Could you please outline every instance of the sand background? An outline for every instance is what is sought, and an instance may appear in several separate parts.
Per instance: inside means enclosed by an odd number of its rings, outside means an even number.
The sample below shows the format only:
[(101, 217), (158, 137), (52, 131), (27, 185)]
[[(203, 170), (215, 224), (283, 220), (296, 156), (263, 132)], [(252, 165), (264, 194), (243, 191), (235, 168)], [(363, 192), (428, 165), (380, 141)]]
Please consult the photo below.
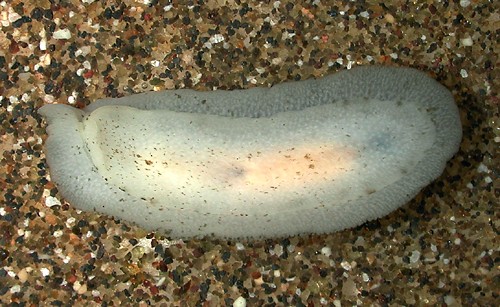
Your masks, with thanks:
[[(498, 85), (499, 5), (488, 1), (359, 1), (242, 1), (220, 0), (192, 1), (10, 1), (0, 1), (0, 290), (0, 303), (11, 306), (65, 305), (80, 306), (210, 306), (229, 305), (242, 296), (249, 306), (431, 305), (497, 306), (498, 302), (499, 277), (498, 202), (500, 191), (498, 153), (500, 138)], [(35, 110), (47, 103), (68, 103), (80, 108), (99, 98), (120, 96), (143, 91), (179, 88), (203, 90), (247, 88), (318, 77), (357, 65), (411, 66), (427, 72), (452, 91), (461, 112), (464, 135), (460, 150), (437, 181), (425, 188), (413, 201), (383, 219), (334, 234), (248, 242), (210, 239), (175, 241), (103, 215), (77, 211), (58, 194), (44, 159), (45, 124)]]

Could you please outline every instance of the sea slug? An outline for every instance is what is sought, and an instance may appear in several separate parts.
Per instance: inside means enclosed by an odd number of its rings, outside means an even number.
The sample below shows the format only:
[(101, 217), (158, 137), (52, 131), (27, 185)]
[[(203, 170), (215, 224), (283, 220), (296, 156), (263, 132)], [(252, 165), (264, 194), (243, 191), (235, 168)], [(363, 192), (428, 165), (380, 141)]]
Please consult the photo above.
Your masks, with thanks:
[(62, 195), (76, 208), (108, 214), (137, 224), (149, 230), (160, 230), (175, 238), (211, 236), (230, 238), (245, 237), (251, 238), (274, 237), (308, 233), (326, 233), (348, 228), (385, 215), (409, 201), (425, 186), (441, 174), (447, 162), (458, 149), (462, 133), (458, 110), (450, 91), (424, 73), (410, 68), (361, 67), (333, 74), (320, 79), (283, 83), (272, 87), (242, 90), (202, 92), (191, 90), (173, 90), (132, 95), (128, 97), (98, 100), (82, 110), (67, 105), (57, 104), (43, 106), (39, 111), (47, 120), (46, 156), (51, 176)]

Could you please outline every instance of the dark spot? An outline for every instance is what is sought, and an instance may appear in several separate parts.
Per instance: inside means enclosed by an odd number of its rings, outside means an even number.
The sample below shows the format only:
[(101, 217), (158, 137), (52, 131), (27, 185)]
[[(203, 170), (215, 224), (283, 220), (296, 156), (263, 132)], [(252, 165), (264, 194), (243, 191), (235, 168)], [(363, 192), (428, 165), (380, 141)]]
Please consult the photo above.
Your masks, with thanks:
[(371, 188), (369, 188), (364, 191), (369, 195), (370, 195), (376, 192), (376, 190)]

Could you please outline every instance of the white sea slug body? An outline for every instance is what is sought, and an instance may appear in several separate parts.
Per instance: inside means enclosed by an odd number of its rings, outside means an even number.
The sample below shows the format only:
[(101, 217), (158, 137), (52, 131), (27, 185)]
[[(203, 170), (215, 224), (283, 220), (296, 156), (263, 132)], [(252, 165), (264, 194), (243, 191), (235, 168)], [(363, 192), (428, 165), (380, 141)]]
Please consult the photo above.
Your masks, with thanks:
[(245, 90), (202, 92), (190, 90), (174, 90), (133, 95), (125, 98), (99, 100), (82, 110), (65, 105), (46, 105), (39, 112), (48, 120), (46, 151), (51, 177), (64, 197), (78, 209), (93, 210), (133, 222), (149, 230), (159, 230), (181, 238), (209, 235), (224, 237), (271, 237), (310, 233), (324, 233), (352, 227), (387, 214), (411, 199), (425, 186), (440, 175), (447, 161), (457, 151), (461, 138), (461, 126), (457, 108), (449, 91), (422, 72), (406, 68), (362, 67), (334, 74), (320, 79), (280, 84), (270, 88), (257, 88)]

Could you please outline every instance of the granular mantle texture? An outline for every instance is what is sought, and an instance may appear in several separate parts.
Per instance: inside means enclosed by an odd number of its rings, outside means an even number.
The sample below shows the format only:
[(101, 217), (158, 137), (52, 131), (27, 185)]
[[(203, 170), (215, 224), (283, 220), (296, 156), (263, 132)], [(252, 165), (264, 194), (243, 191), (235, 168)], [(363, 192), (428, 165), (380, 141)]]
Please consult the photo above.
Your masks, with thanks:
[[(15, 0), (0, 2), (0, 148), (2, 152), (0, 178), (0, 299), (3, 304), (104, 305), (231, 305), (244, 299), (248, 305), (295, 305), (334, 306), (343, 304), (408, 305), (440, 304), (493, 306), (497, 300), (498, 218), (498, 151), (498, 79), (495, 35), (498, 27), (498, 5), (482, 1), (368, 4), (277, 1), (268, 3), (223, 1), (184, 4), (149, 1), (68, 1), (60, 5), (41, 0), (35, 4)], [(449, 163), (442, 176), (407, 205), (383, 219), (335, 234), (249, 242), (245, 241), (200, 240), (174, 241), (102, 215), (78, 212), (62, 198), (50, 180), (42, 148), (46, 136), (43, 125), (35, 110), (43, 105), (56, 102), (82, 107), (99, 98), (113, 97), (151, 90), (189, 88), (202, 90), (247, 88), (321, 76), (352, 66), (373, 64), (408, 66), (425, 71), (452, 91), (461, 111), (464, 137), (459, 151)]]

